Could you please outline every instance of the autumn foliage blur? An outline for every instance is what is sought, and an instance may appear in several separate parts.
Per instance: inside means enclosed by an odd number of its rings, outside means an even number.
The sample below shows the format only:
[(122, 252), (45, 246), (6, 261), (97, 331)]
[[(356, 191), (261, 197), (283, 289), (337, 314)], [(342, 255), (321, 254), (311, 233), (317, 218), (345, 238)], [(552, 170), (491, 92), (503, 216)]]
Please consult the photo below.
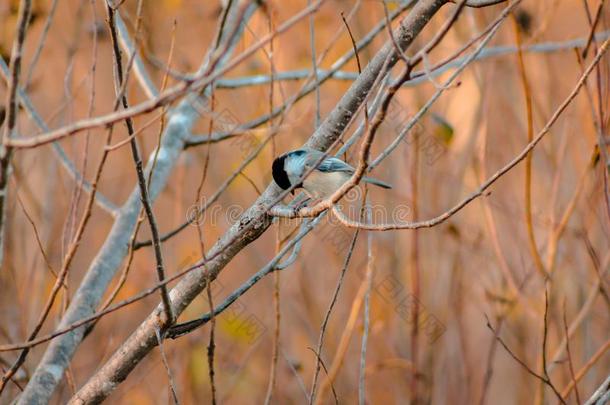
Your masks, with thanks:
[[(557, 403), (553, 391), (526, 371), (495, 338), (488, 322), (514, 355), (541, 374), (544, 330), (548, 375), (561, 394), (579, 371), (579, 400), (585, 400), (608, 375), (610, 315), (610, 214), (605, 192), (604, 163), (597, 147), (599, 114), (608, 128), (609, 57), (599, 64), (600, 94), (595, 73), (532, 154), (530, 174), (524, 161), (497, 181), (486, 194), (437, 227), (412, 231), (360, 232), (330, 321), (320, 356), (327, 368), (343, 359), (332, 386), (341, 403), (357, 402), (363, 324), (362, 307), (355, 305), (370, 260), (374, 269), (365, 375), (367, 402), (380, 403)], [(582, 1), (524, 0), (486, 48), (510, 47), (470, 64), (408, 137), (373, 173), (394, 186), (392, 190), (369, 189), (370, 200), (381, 210), (378, 221), (427, 219), (444, 212), (523, 150), (528, 141), (527, 95), (531, 96), (533, 135), (537, 134), (572, 89), (600, 43), (594, 41), (585, 57), (581, 56), (591, 28)], [(38, 318), (83, 211), (87, 195), (67, 173), (49, 145), (14, 153), (4, 259), (0, 272), (0, 345), (24, 341)], [(39, 114), (51, 128), (112, 111), (115, 98), (112, 49), (102, 1), (59, 0), (47, 34), (43, 34), (53, 0), (35, 0), (24, 51), (21, 83)], [(313, 349), (355, 231), (327, 219), (306, 239), (295, 263), (279, 273), (280, 334), (273, 403), (306, 403), (317, 361)], [(215, 385), (220, 403), (262, 403), (267, 393), (275, 336), (274, 276), (265, 278), (216, 319)], [(161, 86), (167, 61), (174, 72), (196, 72), (212, 39), (223, 6), (217, 1), (157, 0), (144, 2), (138, 49), (156, 85)], [(204, 166), (208, 168), (201, 195), (208, 199), (273, 130), (266, 124), (227, 141), (188, 148), (180, 156), (167, 185), (153, 205), (162, 234), (184, 222), (196, 201)], [(210, 247), (269, 184), (273, 156), (302, 145), (316, 128), (316, 93), (310, 93), (283, 115), (280, 130), (201, 218), (204, 249)], [(63, 404), (116, 349), (160, 300), (156, 293), (101, 319), (80, 347), (53, 402)], [(326, 69), (353, 46), (340, 15), (354, 13), (348, 21), (356, 42), (386, 17), (380, 1), (327, 1), (312, 17), (316, 55), (330, 47), (319, 68)], [(210, 329), (209, 325), (163, 345), (181, 403), (208, 403), (211, 396), (206, 348)], [(271, 67), (278, 73), (312, 69), (311, 26), (306, 18), (265, 47), (222, 78), (270, 75)], [(274, 81), (271, 95), (269, 83), (233, 88), (219, 86), (214, 92), (213, 110), (243, 124), (282, 104), (302, 87), (302, 79)], [(211, 288), (216, 304), (266, 263), (301, 221), (279, 221), (231, 262)], [(112, 215), (95, 205), (68, 276), (41, 334), (52, 332), (113, 223)], [(110, 403), (149, 404), (171, 402), (167, 372), (158, 350), (148, 357), (110, 397)], [(383, 150), (453, 70), (401, 89), (373, 144), (373, 157)], [(110, 153), (98, 189), (105, 197), (119, 207), (138, 184), (128, 144)], [(450, 55), (499, 15), (506, 3), (481, 9), (465, 8), (445, 39), (428, 57), (431, 64)], [(60, 143), (76, 166), (90, 180), (104, 149), (106, 129), (101, 127), (65, 138)], [(235, 51), (236, 55), (269, 32), (269, 14), (275, 27), (308, 5), (303, 1), (267, 1), (267, 13), (256, 11)], [(202, 256), (197, 226), (191, 226), (162, 244), (167, 274), (173, 275)], [(154, 251), (149, 246), (136, 250), (127, 279), (114, 302), (128, 298), (156, 283)], [(8, 63), (17, 20), (18, 0), (0, 0), (0, 55)], [(143, 158), (148, 159), (157, 144), (162, 123), (157, 111), (134, 118)], [(18, 395), (43, 355), (46, 344), (35, 347), (0, 399), (2, 405)], [(324, 118), (350, 86), (351, 80), (329, 79), (320, 88), (319, 114)], [(454, 9), (444, 5), (407, 53), (419, 49), (435, 34)], [(25, 138), (42, 132), (20, 108), (16, 130)], [(386, 29), (358, 54), (364, 65), (389, 38)], [(132, 35), (136, 25), (136, 0), (126, 0), (119, 9)], [(126, 90), (131, 105), (149, 98), (132, 75)], [(179, 319), (189, 320), (210, 309), (203, 293)], [(194, 135), (205, 135), (221, 126), (206, 116), (196, 122)], [(596, 30), (601, 40), (609, 37), (610, 12), (604, 6)], [(15, 361), (17, 351), (0, 353), (3, 372)], [(123, 123), (114, 127), (113, 144), (127, 137)], [(576, 39), (579, 44), (533, 49), (536, 44), (560, 44)], [(521, 71), (516, 47), (517, 37), (525, 49)], [(136, 240), (151, 238), (145, 219)], [(356, 60), (351, 60), (341, 71), (357, 73)], [(531, 176), (531, 205), (525, 193), (527, 176)], [(577, 403), (576, 390), (568, 390), (567, 403)], [(348, 339), (345, 354), (338, 349), (346, 330)], [(0, 82), (0, 100), (6, 100), (6, 81)], [(324, 393), (323, 403), (334, 403), (331, 389)], [(570, 356), (562, 347), (568, 329)], [(179, 82), (177, 75), (168, 75), (168, 87)], [(41, 37), (45, 39), (35, 66), (34, 60)], [(531, 206), (531, 235), (528, 231), (527, 205)], [(594, 14), (599, 1), (589, 0), (587, 5)], [(352, 310), (358, 315), (351, 331), (349, 322)], [(549, 301), (545, 328), (545, 290)], [(390, 13), (398, 5), (387, 1)], [(318, 384), (327, 379), (323, 369)]]

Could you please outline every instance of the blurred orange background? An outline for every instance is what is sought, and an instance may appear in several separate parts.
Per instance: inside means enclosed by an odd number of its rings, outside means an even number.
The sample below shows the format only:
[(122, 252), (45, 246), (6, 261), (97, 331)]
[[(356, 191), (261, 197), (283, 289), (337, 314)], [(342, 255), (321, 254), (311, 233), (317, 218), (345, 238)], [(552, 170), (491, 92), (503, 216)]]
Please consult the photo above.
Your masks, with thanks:
[[(491, 191), (439, 226), (428, 229), (371, 233), (374, 271), (366, 373), (366, 396), (368, 403), (492, 403), (496, 404), (557, 403), (548, 386), (541, 400), (539, 383), (498, 344), (487, 325), (486, 316), (515, 355), (541, 373), (545, 283), (536, 266), (528, 240), (525, 210), (525, 165), (521, 163), (492, 186)], [(565, 334), (563, 318), (576, 326), (569, 343), (574, 370), (579, 371), (608, 342), (610, 326), (609, 265), (610, 227), (604, 194), (603, 161), (591, 165), (597, 142), (595, 123), (596, 87), (594, 74), (588, 80), (591, 101), (583, 89), (533, 153), (531, 211), (537, 250), (550, 275), (547, 352), (550, 378), (560, 391), (571, 383), (569, 363), (560, 346)], [(373, 174), (394, 186), (393, 190), (370, 189), (371, 202), (384, 208), (387, 221), (398, 211), (404, 220), (429, 219), (450, 208), (520, 152), (527, 143), (527, 114), (517, 54), (513, 51), (472, 63), (423, 118), (416, 141), (404, 142)], [(2, 344), (24, 341), (36, 321), (55, 280), (46, 265), (24, 207), (35, 224), (50, 264), (57, 270), (82, 212), (86, 194), (80, 197), (76, 214), (69, 209), (74, 203), (75, 184), (48, 146), (17, 151), (11, 189), (23, 202), (12, 199), (9, 206), (6, 256), (0, 276), (0, 334)], [(30, 74), (30, 68), (52, 1), (34, 0), (34, 16), (26, 40), (22, 79), (31, 77), (26, 90), (38, 112), (53, 129), (88, 116), (93, 83), (93, 115), (111, 112), (114, 101), (112, 50), (102, 3), (96, 1), (95, 16), (89, 1), (60, 0), (38, 63)], [(306, 238), (296, 263), (279, 273), (281, 321), (275, 403), (304, 403), (312, 381), (319, 331), (355, 230), (325, 222)], [(262, 280), (219, 317), (216, 326), (216, 386), (220, 403), (263, 403), (267, 389), (275, 332), (274, 275)], [(166, 62), (174, 38), (172, 69), (194, 73), (210, 45), (221, 8), (219, 3), (188, 0), (144, 1), (140, 52)], [(203, 221), (204, 245), (210, 247), (271, 180), (270, 167), (275, 155), (302, 145), (315, 130), (316, 100), (313, 92), (288, 110), (276, 136), (210, 208)], [(80, 347), (53, 402), (63, 403), (100, 367), (160, 300), (156, 294), (102, 318)], [(573, 88), (582, 71), (574, 50), (567, 47), (550, 52), (524, 52), (525, 70), (532, 90), (534, 134), (538, 132)], [(525, 0), (516, 13), (523, 46), (586, 39), (590, 31), (582, 1)], [(380, 1), (327, 1), (313, 17), (317, 55), (332, 44), (320, 68), (325, 69), (353, 46), (345, 31), (334, 44), (329, 41), (343, 26), (341, 15), (357, 7), (349, 25), (357, 41), (385, 18)], [(183, 152), (153, 209), (162, 234), (182, 223), (195, 202), (208, 147), (199, 145)], [(206, 350), (210, 325), (164, 346), (181, 403), (208, 403), (210, 396)], [(281, 221), (243, 251), (222, 272), (213, 289), (215, 304), (275, 256), (277, 238), (286, 237), (299, 221)], [(361, 231), (330, 321), (321, 357), (330, 369), (367, 267), (367, 232)], [(109, 398), (110, 403), (151, 404), (171, 402), (166, 371), (157, 348)], [(272, 128), (266, 124), (235, 139), (209, 145), (210, 165), (202, 194), (210, 197)], [(226, 110), (241, 123), (269, 112), (269, 84), (215, 90), (215, 111)], [(273, 62), (276, 72), (311, 69), (310, 27), (307, 18), (273, 41)], [(437, 91), (433, 82), (402, 88), (394, 105), (395, 111), (382, 126), (372, 147), (374, 157), (395, 138), (398, 128)], [(111, 152), (98, 190), (119, 207), (138, 184), (129, 146)], [(113, 218), (96, 205), (68, 277), (69, 292), (73, 294), (113, 223)], [(497, 17), (504, 5), (466, 10), (431, 56), (433, 62), (450, 55)], [(363, 317), (360, 313), (333, 386), (341, 403), (357, 402)], [(162, 245), (167, 271), (170, 275), (201, 258), (197, 229), (193, 225)], [(91, 179), (104, 145), (104, 128), (68, 137), (60, 142), (79, 169), (87, 147), (86, 178)], [(129, 276), (116, 301), (126, 299), (156, 283), (154, 251), (150, 247), (137, 250)], [(0, 1), (0, 53), (8, 63), (15, 29), (17, 0)], [(601, 355), (578, 384), (581, 399), (587, 398), (609, 373), (610, 354)], [(320, 88), (320, 113), (324, 119), (352, 82), (330, 79)], [(226, 75), (233, 78), (270, 73), (269, 58), (260, 50)], [(267, 17), (260, 10), (251, 18), (235, 56), (269, 32)], [(267, 2), (276, 26), (307, 6), (306, 1)], [(422, 47), (448, 18), (453, 8), (445, 5), (416, 40), (409, 53)], [(274, 82), (273, 103), (277, 107), (302, 87), (303, 80)], [(515, 25), (509, 17), (489, 46), (515, 46)], [(156, 145), (160, 121), (138, 135), (143, 157), (148, 157)], [(364, 65), (388, 39), (385, 29), (359, 54)], [(62, 294), (41, 334), (52, 332), (70, 296)], [(24, 384), (44, 352), (45, 344), (30, 352), (20, 381)], [(208, 310), (207, 296), (201, 295), (179, 319), (189, 320)], [(41, 133), (23, 110), (19, 113), (18, 132), (27, 136)], [(603, 111), (608, 110), (608, 56), (601, 63)], [(133, 76), (127, 86), (130, 105), (147, 99)], [(136, 1), (128, 0), (119, 9), (133, 33)], [(604, 7), (597, 32), (607, 36), (610, 13)], [(94, 30), (99, 40), (94, 81), (91, 72)], [(194, 134), (208, 134), (210, 116), (196, 123)], [(153, 80), (160, 86), (164, 72), (147, 62)], [(10, 384), (0, 403), (8, 403), (20, 390)], [(419, 302), (419, 327), (405, 308)], [(123, 124), (115, 126), (113, 143), (128, 136)], [(134, 119), (138, 129), (159, 113), (155, 112)], [(150, 238), (148, 225), (142, 224), (138, 240)], [(17, 353), (0, 353), (2, 361), (11, 364)], [(509, 288), (508, 274), (519, 284), (519, 294)], [(341, 70), (358, 72), (354, 59)], [(558, 225), (567, 214), (565, 230), (557, 235)], [(0, 98), (6, 100), (6, 83), (1, 83)], [(327, 390), (323, 403), (335, 402)], [(572, 390), (567, 403), (577, 403)], [(451, 70), (436, 79), (442, 83)]]

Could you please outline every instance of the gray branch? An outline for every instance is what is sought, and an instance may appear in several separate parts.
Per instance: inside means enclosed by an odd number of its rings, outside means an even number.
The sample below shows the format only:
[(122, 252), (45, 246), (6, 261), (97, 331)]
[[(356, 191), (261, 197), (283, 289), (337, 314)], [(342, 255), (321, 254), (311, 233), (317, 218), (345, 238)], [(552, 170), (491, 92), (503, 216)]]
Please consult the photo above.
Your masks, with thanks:
[[(179, 314), (203, 291), (208, 280), (215, 278), (232, 259), (235, 255), (265, 232), (272, 222), (272, 218), (266, 214), (268, 207), (278, 198), (279, 190), (271, 183), (265, 191), (255, 202), (205, 255), (211, 259), (205, 263), (205, 267), (193, 271), (184, 277), (170, 293), (174, 313)], [(98, 403), (105, 399), (124, 380), (135, 367), (157, 344), (156, 333), (159, 305), (103, 366), (81, 389), (72, 399), (70, 403)], [(390, 68), (399, 60), (392, 43), (387, 43), (368, 64), (359, 78), (355, 81), (323, 123), (310, 138), (306, 145), (325, 151), (337, 140), (362, 104), (367, 94), (380, 75), (384, 74), (384, 67)], [(394, 33), (400, 48), (406, 49), (446, 0), (420, 0)]]
[[(570, 51), (576, 48), (584, 48), (587, 43), (587, 38), (579, 38), (560, 42), (547, 42), (529, 45), (522, 48), (522, 51), (528, 53), (551, 53), (565, 51)], [(229, 89), (269, 84), (271, 81), (271, 75), (260, 74), (235, 78), (227, 78), (218, 80), (216, 84), (218, 88), (224, 88)], [(413, 72), (414, 78), (405, 82), (403, 86), (408, 87), (418, 85), (429, 80), (429, 77), (435, 78), (452, 69), (459, 67), (467, 57), (461, 57), (436, 69), (431, 71), (429, 76), (420, 72)], [(475, 59), (475, 61), (480, 61), (492, 58), (517, 53), (517, 46), (494, 46), (492, 47), (487, 47), (480, 52)], [(273, 76), (273, 82), (284, 81), (293, 81), (305, 79), (312, 75), (312, 71), (307, 69), (301, 69), (289, 71), (279, 72)], [(353, 81), (358, 78), (358, 73), (340, 70), (336, 71), (334, 70), (318, 69), (318, 73), (331, 79), (338, 80)], [(610, 31), (602, 31), (595, 35), (595, 41), (602, 41), (610, 37)], [(224, 139), (213, 139), (214, 143)]]
[(610, 374), (601, 385), (586, 402), (585, 405), (604, 405), (610, 402)]
[(150, 99), (158, 96), (158, 91), (146, 68), (144, 63), (138, 52), (135, 51), (135, 47), (132, 41), (127, 28), (121, 16), (117, 12), (115, 19), (120, 42), (127, 55), (134, 55), (133, 70), (142, 89)]

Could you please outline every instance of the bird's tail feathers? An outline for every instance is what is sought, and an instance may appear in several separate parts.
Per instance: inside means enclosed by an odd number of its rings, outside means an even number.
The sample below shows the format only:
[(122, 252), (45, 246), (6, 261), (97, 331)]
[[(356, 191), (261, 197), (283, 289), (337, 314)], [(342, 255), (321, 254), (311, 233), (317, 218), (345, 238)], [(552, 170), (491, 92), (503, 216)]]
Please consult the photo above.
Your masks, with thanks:
[(363, 177), (363, 179), (362, 180), (368, 183), (381, 187), (385, 189), (392, 189), (392, 186), (386, 183), (376, 179), (369, 177)]

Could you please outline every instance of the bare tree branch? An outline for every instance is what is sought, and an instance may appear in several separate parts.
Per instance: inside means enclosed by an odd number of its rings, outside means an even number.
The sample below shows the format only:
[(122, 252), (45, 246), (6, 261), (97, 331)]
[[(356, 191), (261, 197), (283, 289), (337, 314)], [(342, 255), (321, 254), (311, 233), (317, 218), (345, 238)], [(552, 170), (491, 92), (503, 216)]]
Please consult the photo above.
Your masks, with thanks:
[[(267, 85), (271, 80), (278, 81), (295, 81), (305, 79), (312, 75), (312, 71), (307, 69), (294, 70), (277, 72), (273, 77), (264, 74), (232, 78), (219, 79), (216, 83), (216, 87), (229, 89), (261, 85)], [(559, 42), (547, 42), (525, 45), (521, 48), (524, 53), (540, 54), (545, 53), (552, 53), (564, 51), (571, 51), (575, 48), (584, 49), (587, 43), (586, 37)], [(476, 57), (473, 61), (479, 61), (515, 53), (519, 50), (515, 46), (505, 45), (485, 47)], [(359, 73), (342, 70), (322, 69), (318, 68), (318, 74), (323, 77), (328, 76), (329, 79), (351, 81), (356, 80)], [(436, 78), (449, 70), (460, 66), (467, 57), (462, 57), (430, 71), (431, 77)], [(416, 86), (428, 80), (424, 71), (417, 71), (412, 74), (413, 78), (405, 82), (403, 86)], [(594, 40), (602, 41), (610, 37), (610, 31), (603, 31), (596, 34)], [(214, 134), (213, 143), (229, 137), (228, 134)], [(204, 135), (194, 137), (204, 139)]]
[(134, 55), (133, 70), (140, 85), (140, 86), (150, 99), (158, 96), (158, 91), (147, 70), (135, 46), (131, 40), (128, 30), (119, 13), (115, 14), (116, 27), (119, 37), (121, 45), (128, 55)]
[(8, 190), (11, 165), (11, 161), (13, 150), (8, 144), (13, 137), (17, 120), (18, 104), (17, 92), (19, 85), (19, 79), (21, 71), (22, 52), (28, 25), (32, 4), (31, 0), (21, 0), (20, 4), (15, 36), (11, 52), (10, 71), (6, 101), (6, 122), (4, 131), (0, 136), (2, 143), (0, 146), (0, 267), (2, 266), (4, 255), (8, 199)]
[[(156, 261), (156, 270), (159, 281), (163, 282), (165, 278), (165, 268), (164, 268), (162, 251), (159, 239), (159, 233), (156, 220), (151, 206), (146, 177), (144, 176), (142, 160), (137, 140), (134, 136), (135, 131), (132, 119), (129, 116), (125, 121), (130, 138), (130, 142), (133, 159), (135, 164), (140, 192), (140, 199), (145, 211), (151, 230)], [(117, 89), (122, 87), (127, 80), (123, 73), (122, 59), (118, 41), (118, 37), (115, 19), (115, 12), (111, 5), (107, 2), (106, 7), (108, 18), (108, 23), (111, 34), (115, 64)], [(164, 285), (160, 291), (166, 318), (163, 323), (168, 325), (174, 322), (174, 317), (171, 310), (167, 289)], [(129, 108), (127, 97), (124, 93), (120, 96), (123, 108)], [(141, 13), (142, 0), (138, 1), (138, 19)], [(151, 164), (151, 172), (153, 167)]]
[(610, 374), (606, 379), (598, 388), (593, 394), (585, 403), (585, 405), (603, 405), (607, 404), (610, 399)]

